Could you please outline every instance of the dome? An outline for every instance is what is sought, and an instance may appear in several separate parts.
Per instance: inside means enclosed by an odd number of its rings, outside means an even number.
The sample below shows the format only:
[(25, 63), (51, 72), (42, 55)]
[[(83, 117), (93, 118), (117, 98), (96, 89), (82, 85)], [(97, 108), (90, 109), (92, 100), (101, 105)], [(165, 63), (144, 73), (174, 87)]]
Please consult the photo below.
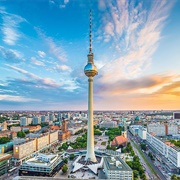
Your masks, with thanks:
[(85, 75), (89, 77), (93, 77), (98, 74), (98, 72), (96, 67), (93, 63), (89, 63), (85, 66), (84, 71)]
[(135, 118), (135, 121), (139, 121), (140, 119), (137, 115)]

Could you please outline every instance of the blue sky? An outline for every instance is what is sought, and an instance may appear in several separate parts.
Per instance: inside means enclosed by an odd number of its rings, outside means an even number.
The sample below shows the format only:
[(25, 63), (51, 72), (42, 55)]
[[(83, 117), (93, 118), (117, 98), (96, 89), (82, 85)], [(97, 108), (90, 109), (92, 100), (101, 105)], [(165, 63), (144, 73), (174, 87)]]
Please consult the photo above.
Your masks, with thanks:
[(93, 50), (95, 58), (95, 63), (98, 68), (99, 74), (95, 77), (94, 84), (94, 104), (95, 110), (152, 109), (179, 109), (180, 95), (180, 23), (180, 1), (176, 0), (140, 0), (93, 0), (89, 1), (79, 0), (10, 0), (0, 0), (0, 7), (0, 109), (5, 110), (87, 110), (87, 78), (84, 74), (83, 69), (87, 62), (89, 29), (89, 10), (92, 9), (93, 13)]

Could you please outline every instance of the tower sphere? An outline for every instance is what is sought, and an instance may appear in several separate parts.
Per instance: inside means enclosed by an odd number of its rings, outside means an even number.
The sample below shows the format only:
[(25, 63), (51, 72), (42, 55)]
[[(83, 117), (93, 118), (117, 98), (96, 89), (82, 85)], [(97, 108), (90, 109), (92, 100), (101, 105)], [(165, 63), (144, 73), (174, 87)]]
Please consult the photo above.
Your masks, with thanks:
[(93, 55), (94, 57), (93, 53), (89, 53), (91, 54), (88, 54), (88, 62), (84, 69), (84, 71), (85, 75), (89, 77), (93, 77), (98, 74), (98, 71), (95, 65), (94, 66)]

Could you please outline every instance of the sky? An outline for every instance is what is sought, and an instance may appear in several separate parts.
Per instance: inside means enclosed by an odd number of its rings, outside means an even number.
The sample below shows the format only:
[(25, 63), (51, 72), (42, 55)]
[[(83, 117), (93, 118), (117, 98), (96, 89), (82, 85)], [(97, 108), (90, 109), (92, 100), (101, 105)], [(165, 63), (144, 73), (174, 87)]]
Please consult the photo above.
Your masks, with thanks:
[(87, 62), (87, 57), (89, 45), (89, 12), (92, 8), (92, 21), (94, 62), (98, 69), (98, 75), (94, 77), (94, 110), (178, 110), (180, 106), (180, 8), (180, 0), (78, 0), (0, 0), (0, 110), (87, 110), (88, 79), (84, 74), (84, 68)]

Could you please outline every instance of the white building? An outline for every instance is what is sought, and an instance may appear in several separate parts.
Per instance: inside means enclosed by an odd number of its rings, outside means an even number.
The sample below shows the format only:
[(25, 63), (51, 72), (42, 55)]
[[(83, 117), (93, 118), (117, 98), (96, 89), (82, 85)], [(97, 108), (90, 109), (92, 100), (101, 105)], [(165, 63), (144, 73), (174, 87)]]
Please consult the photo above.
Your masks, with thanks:
[(28, 125), (27, 118), (25, 117), (21, 117), (20, 120), (20, 126), (27, 126)]
[(33, 125), (36, 125), (41, 123), (41, 121), (40, 117), (36, 116), (34, 116), (32, 122)]
[(129, 180), (133, 180), (133, 172), (132, 170), (120, 157), (116, 156), (114, 157), (104, 157), (104, 171), (107, 178), (108, 179), (112, 179), (116, 180), (118, 179)]
[(154, 123), (152, 124), (148, 124), (147, 126), (147, 130), (149, 133), (153, 133), (157, 136), (165, 136), (166, 134), (166, 128), (164, 124), (160, 124)]
[(167, 136), (168, 135), (178, 134), (178, 126), (174, 124), (168, 124)]
[(132, 125), (129, 127), (129, 131), (135, 136), (138, 135), (139, 128), (142, 128), (142, 126), (138, 125)]
[(49, 120), (49, 116), (46, 116), (42, 115), (41, 118), (41, 122), (48, 122)]
[(115, 121), (105, 121), (103, 122), (99, 125), (101, 129), (102, 127), (106, 128), (112, 128), (117, 127), (117, 122)]
[(141, 139), (146, 140), (147, 129), (143, 127), (139, 127), (138, 134), (138, 135)]
[(164, 156), (174, 165), (178, 168), (180, 168), (180, 149), (174, 146), (170, 146), (164, 142), (160, 139), (154, 136), (149, 133), (147, 133), (147, 142), (149, 142), (152, 147), (157, 150), (160, 154)]

